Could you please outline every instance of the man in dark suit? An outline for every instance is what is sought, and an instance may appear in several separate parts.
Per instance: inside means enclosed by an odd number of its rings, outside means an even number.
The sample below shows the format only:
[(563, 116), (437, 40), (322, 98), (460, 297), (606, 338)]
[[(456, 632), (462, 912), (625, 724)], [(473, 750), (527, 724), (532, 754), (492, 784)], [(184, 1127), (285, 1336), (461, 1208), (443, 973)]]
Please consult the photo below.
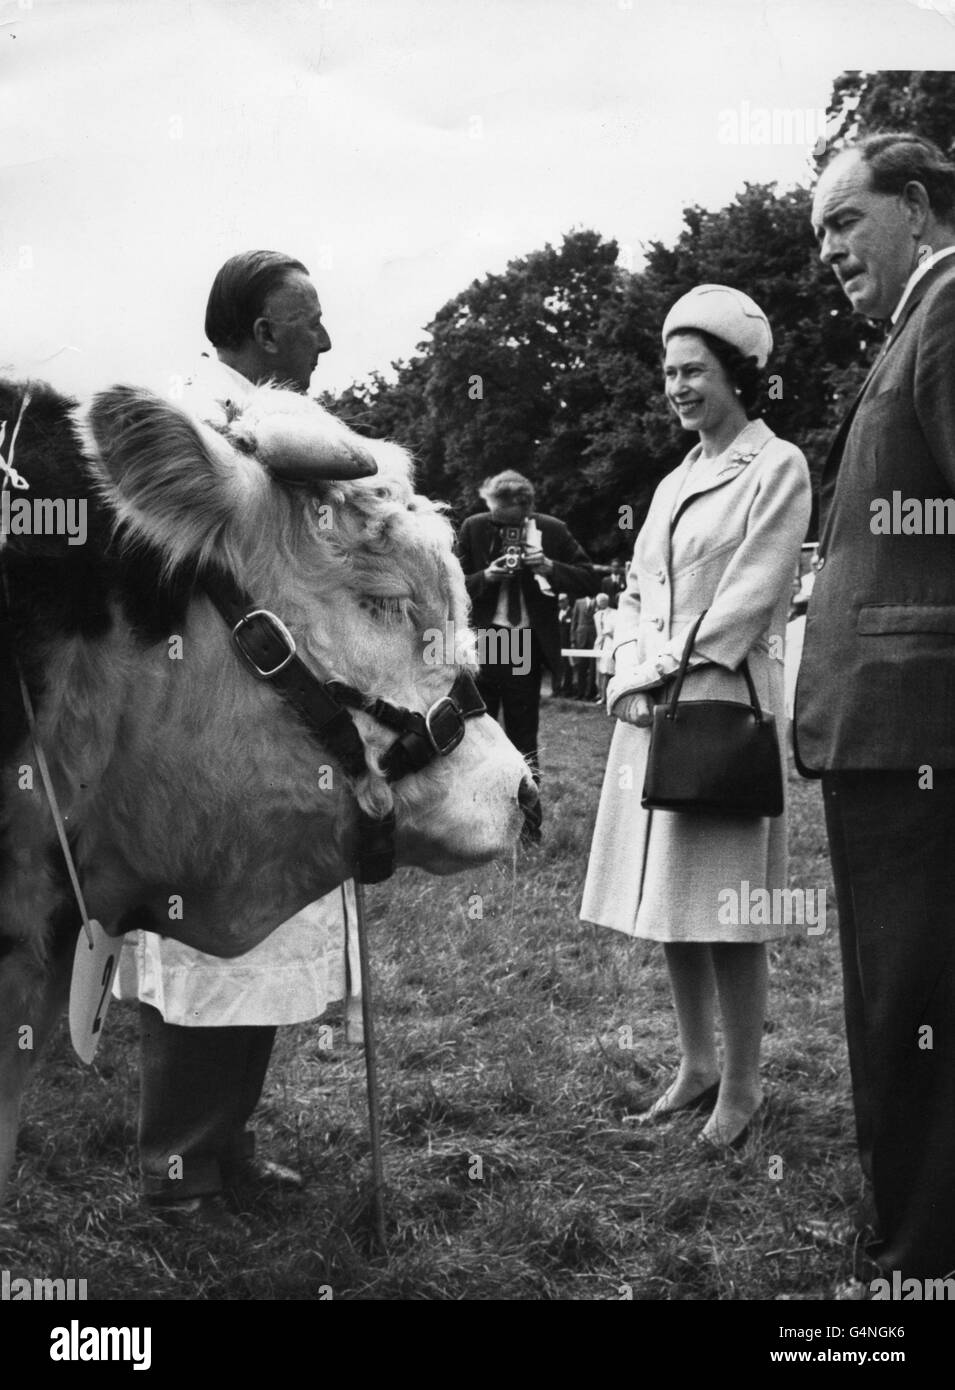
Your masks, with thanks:
[(938, 1278), (955, 1266), (955, 635), (955, 168), (931, 142), (910, 135), (879, 134), (838, 154), (824, 170), (815, 193), (812, 218), (822, 260), (833, 268), (855, 310), (887, 324), (887, 340), (834, 441), (820, 487), (820, 543), (796, 698), (794, 738), (801, 772), (821, 776), (840, 921), (846, 1018), (857, 1132), (863, 1167), (871, 1177), (878, 1234), (862, 1277)]
[(598, 582), (588, 557), (562, 521), (534, 511), (534, 487), (525, 476), (510, 470), (489, 479), (480, 492), (490, 510), (465, 519), (456, 545), (472, 603), (472, 624), (478, 630), (479, 656), (484, 651), (478, 684), (489, 711), (496, 719), (500, 711), (505, 733), (527, 759), (538, 782), (538, 726), (542, 667), (549, 667), (555, 690), (559, 686), (562, 669), (557, 592), (572, 594), (594, 593)]
[[(594, 648), (596, 641), (596, 628), (594, 615), (596, 608), (594, 597), (584, 597), (576, 602), (572, 621), (571, 644), (572, 648), (581, 650)], [(593, 702), (596, 692), (596, 659), (591, 657), (574, 657), (573, 661), (575, 670), (575, 699)]]
[(620, 595), (627, 587), (627, 582), (625, 569), (620, 559), (613, 559), (610, 563), (610, 573), (603, 580), (601, 584), (601, 591), (607, 594), (610, 600), (610, 606), (616, 610)]
[[(573, 613), (574, 606), (566, 593), (559, 593), (558, 598), (558, 620), (561, 649), (571, 647), (571, 637)], [(558, 683), (552, 682), (555, 696), (570, 697), (573, 689), (573, 669), (570, 659), (562, 660), (561, 676)]]

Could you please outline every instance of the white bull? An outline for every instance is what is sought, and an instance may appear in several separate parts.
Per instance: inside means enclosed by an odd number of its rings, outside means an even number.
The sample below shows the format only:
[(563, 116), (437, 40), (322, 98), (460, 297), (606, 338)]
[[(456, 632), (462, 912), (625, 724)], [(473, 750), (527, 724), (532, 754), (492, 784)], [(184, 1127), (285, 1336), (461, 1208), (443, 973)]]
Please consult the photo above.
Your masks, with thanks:
[[(0, 384), (0, 419), (20, 419), (15, 468), (30, 484), (30, 497), (71, 498), (87, 507), (86, 545), (12, 526), (3, 555), (8, 597), (0, 609), (0, 1191), (12, 1160), (19, 1101), (29, 1064), (62, 1006), (78, 920), (24, 718), (17, 668), (26, 679), (90, 913), (112, 933), (143, 925), (223, 958), (249, 950), (297, 910), (350, 876), (359, 807), (376, 817), (395, 810), (397, 862), (447, 874), (490, 859), (511, 847), (535, 793), (522, 758), (486, 714), (467, 720), (465, 738), (453, 752), (394, 784), (385, 780), (379, 761), (396, 736), (365, 711), (354, 714), (368, 767), (350, 778), (267, 682), (257, 680), (238, 659), (227, 625), (202, 588), (202, 568), (213, 564), (232, 575), (257, 604), (283, 619), (308, 670), (422, 714), (447, 693), (459, 669), (474, 669), (463, 576), (452, 554), (452, 530), (438, 507), (413, 492), (410, 459), (398, 446), (361, 440), (314, 403), (291, 393), (261, 387), (219, 433), (142, 390), (113, 387), (77, 416), (55, 393), (35, 386), (25, 409), (22, 390)], [(433, 665), (434, 632), (455, 634), (445, 665)]]

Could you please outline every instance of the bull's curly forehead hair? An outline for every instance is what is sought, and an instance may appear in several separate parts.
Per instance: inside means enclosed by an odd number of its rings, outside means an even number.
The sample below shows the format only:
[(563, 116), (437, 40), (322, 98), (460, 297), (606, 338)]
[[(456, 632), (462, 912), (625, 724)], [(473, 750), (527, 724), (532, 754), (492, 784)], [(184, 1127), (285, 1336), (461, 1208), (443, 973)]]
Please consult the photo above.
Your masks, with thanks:
[(255, 320), (260, 317), (269, 294), (280, 286), (294, 272), (309, 273), (305, 265), (298, 260), (278, 252), (266, 250), (252, 250), (235, 255), (225, 262), (215, 277), (207, 304), (205, 320), (205, 334), (215, 348), (238, 349), (251, 337)]

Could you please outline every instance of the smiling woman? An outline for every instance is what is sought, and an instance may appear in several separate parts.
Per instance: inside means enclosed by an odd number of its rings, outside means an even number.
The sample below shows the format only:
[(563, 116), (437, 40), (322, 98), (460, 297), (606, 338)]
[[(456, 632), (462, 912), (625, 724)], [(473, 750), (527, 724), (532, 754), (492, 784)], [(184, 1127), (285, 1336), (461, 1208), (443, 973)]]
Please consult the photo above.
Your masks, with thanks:
[[(652, 705), (676, 670), (689, 632), (706, 609), (693, 645), (685, 687), (691, 700), (746, 700), (740, 666), (746, 661), (763, 707), (785, 719), (782, 647), (791, 586), (809, 516), (809, 474), (801, 452), (773, 435), (763, 421), (746, 419), (757, 403), (759, 378), (773, 344), (768, 321), (749, 297), (725, 286), (703, 285), (674, 304), (663, 326), (666, 396), (685, 429), (698, 431), (700, 442), (658, 488), (635, 546), (626, 592), (619, 599), (615, 637), (616, 673), (608, 689), (608, 707), (619, 719), (608, 759), (581, 910), (584, 919), (663, 943), (674, 997), (682, 1056), (677, 1076), (648, 1110), (647, 1119), (662, 1121), (681, 1111), (713, 1111), (700, 1137), (712, 1146), (741, 1146), (761, 1103), (759, 1056), (767, 987), (766, 942), (782, 935), (785, 922), (726, 921), (720, 913), (721, 894), (786, 886), (786, 826), (784, 817), (733, 817), (704, 812), (647, 811), (640, 803), (649, 751)], [(721, 1005), (724, 1051), (722, 1070), (716, 1052), (714, 1014), (717, 994)]]
[(685, 429), (699, 431), (702, 437), (715, 431), (717, 440), (729, 431), (737, 433), (759, 398), (762, 372), (753, 358), (746, 355), (734, 345), (703, 329), (690, 333), (674, 333), (667, 344), (664, 361), (664, 372), (667, 398)]

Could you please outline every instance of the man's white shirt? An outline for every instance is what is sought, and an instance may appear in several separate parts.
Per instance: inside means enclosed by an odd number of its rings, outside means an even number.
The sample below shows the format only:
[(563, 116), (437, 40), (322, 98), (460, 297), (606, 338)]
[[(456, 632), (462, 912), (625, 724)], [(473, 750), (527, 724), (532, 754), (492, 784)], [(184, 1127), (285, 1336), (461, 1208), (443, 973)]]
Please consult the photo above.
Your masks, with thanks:
[(895, 325), (911, 293), (920, 280), (940, 261), (946, 257), (955, 254), (955, 244), (941, 249), (922, 260), (910, 276), (903, 291), (902, 295), (891, 317), (891, 323)]

